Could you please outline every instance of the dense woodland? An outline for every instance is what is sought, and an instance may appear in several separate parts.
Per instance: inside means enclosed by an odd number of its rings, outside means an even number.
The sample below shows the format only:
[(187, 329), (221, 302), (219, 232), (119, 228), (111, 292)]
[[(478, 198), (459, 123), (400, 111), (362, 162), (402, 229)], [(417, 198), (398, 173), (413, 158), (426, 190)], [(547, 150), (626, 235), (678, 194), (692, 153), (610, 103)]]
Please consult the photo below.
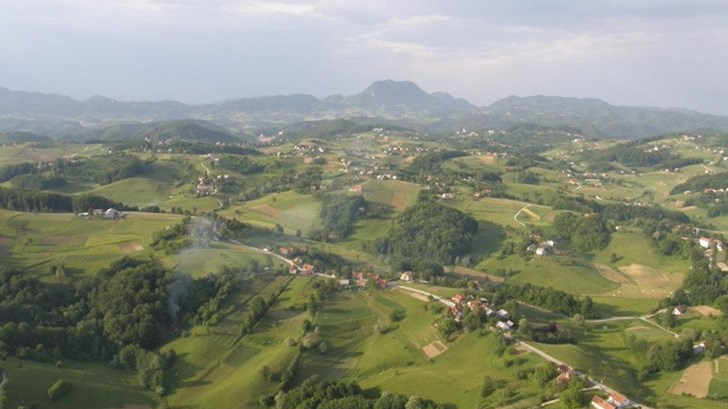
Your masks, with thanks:
[(391, 264), (401, 266), (423, 259), (423, 255), (427, 255), (426, 260), (442, 264), (450, 264), (456, 257), (464, 254), (470, 250), (471, 240), (478, 230), (478, 224), (473, 218), (457, 210), (449, 208), (438, 203), (425, 201), (418, 203), (406, 209), (394, 219), (387, 238), (382, 240), (378, 245), (381, 252), (389, 256)]

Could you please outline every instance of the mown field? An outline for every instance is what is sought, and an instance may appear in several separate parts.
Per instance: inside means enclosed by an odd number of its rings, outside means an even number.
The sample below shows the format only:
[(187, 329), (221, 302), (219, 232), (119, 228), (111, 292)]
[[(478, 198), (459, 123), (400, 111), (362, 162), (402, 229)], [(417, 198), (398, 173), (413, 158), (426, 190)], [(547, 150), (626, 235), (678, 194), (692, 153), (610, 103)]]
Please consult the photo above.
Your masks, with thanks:
[[(339, 376), (356, 381), (377, 393), (388, 392), (416, 395), (464, 408), (473, 407), (480, 402), (480, 389), (485, 375), (505, 380), (513, 393), (492, 396), (485, 407), (496, 407), (511, 403), (516, 407), (529, 407), (538, 401), (540, 390), (532, 381), (516, 379), (515, 372), (542, 364), (541, 358), (525, 354), (516, 366), (507, 368), (504, 363), (510, 356), (498, 357), (494, 352), (494, 334), (487, 332), (463, 335), (450, 344), (442, 340), (433, 324), (440, 315), (432, 311), (434, 305), (401, 292), (391, 290), (374, 292), (341, 292), (319, 312), (315, 323), (319, 326), (322, 337), (332, 345), (332, 351), (305, 366), (306, 375)], [(404, 318), (400, 321), (390, 323), (393, 329), (381, 335), (373, 326), (378, 322), (386, 321), (393, 310), (403, 312)], [(447, 349), (432, 359), (427, 358), (421, 348), (437, 340), (445, 342)]]
[(129, 213), (126, 219), (112, 220), (79, 217), (71, 214), (34, 214), (4, 211), (0, 211), (0, 254), (4, 255), (4, 265), (26, 269), (29, 273), (44, 274), (52, 264), (63, 264), (70, 275), (83, 272), (91, 274), (106, 266), (112, 261), (126, 255), (145, 255), (150, 254), (149, 246), (153, 233), (180, 222), (182, 216), (166, 214), (140, 213)]
[(295, 354), (296, 348), (284, 344), (285, 337), (298, 337), (302, 332), (302, 323), (306, 315), (295, 307), (302, 302), (301, 297), (310, 286), (310, 281), (303, 279), (294, 280), (269, 313), (255, 328), (252, 334), (241, 338), (240, 325), (246, 311), (246, 304), (253, 296), (274, 292), (292, 278), (285, 277), (257, 280), (253, 286), (240, 293), (233, 301), (233, 311), (224, 318), (220, 324), (210, 327), (193, 327), (187, 335), (164, 345), (163, 350), (174, 349), (178, 356), (172, 391), (168, 401), (171, 407), (200, 408), (259, 408), (258, 396), (276, 384), (261, 376), (262, 367), (267, 366), (270, 370), (280, 372), (287, 366)]
[[(112, 368), (102, 363), (90, 363), (65, 360), (60, 368), (50, 364), (10, 358), (3, 363), (3, 368), (7, 371), (9, 379), (9, 407), (14, 408), (24, 405), (29, 407), (35, 403), (44, 408), (72, 409), (85, 408), (112, 409), (152, 409), (155, 405), (152, 396), (139, 387), (134, 373)], [(52, 403), (47, 398), (47, 389), (60, 378), (72, 383), (71, 392), (60, 400)]]

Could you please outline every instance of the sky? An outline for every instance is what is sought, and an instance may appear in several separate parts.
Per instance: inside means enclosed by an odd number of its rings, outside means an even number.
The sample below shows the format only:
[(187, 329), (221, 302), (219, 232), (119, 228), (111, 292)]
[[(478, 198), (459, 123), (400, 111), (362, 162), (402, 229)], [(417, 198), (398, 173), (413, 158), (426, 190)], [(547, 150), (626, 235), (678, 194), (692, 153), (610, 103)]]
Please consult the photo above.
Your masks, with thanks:
[(728, 0), (391, 0), (274, 0), (0, 0), (0, 85), (11, 89), (66, 94), (83, 100), (97, 94), (123, 100), (151, 100), (174, 99), (195, 104), (252, 96), (304, 93), (321, 97), (332, 94), (352, 95), (375, 81), (383, 79), (412, 80), (427, 92), (444, 91), (483, 106), (507, 96), (549, 95), (599, 98), (618, 105), (678, 107), (725, 115), (728, 111)]

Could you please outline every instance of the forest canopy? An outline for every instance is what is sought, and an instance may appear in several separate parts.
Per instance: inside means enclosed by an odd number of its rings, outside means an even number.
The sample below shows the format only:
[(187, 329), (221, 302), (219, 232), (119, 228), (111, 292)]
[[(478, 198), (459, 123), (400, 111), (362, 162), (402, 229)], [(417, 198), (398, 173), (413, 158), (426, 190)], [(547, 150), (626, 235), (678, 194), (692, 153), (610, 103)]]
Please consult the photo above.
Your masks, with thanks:
[(455, 209), (447, 207), (435, 202), (416, 203), (397, 216), (389, 230), (388, 238), (384, 239), (380, 248), (382, 252), (390, 256), (390, 261), (393, 265), (405, 262), (412, 262), (426, 255), (429, 260), (444, 264), (451, 263), (455, 257), (462, 255), (470, 250), (472, 239), (478, 231), (478, 225), (475, 219)]

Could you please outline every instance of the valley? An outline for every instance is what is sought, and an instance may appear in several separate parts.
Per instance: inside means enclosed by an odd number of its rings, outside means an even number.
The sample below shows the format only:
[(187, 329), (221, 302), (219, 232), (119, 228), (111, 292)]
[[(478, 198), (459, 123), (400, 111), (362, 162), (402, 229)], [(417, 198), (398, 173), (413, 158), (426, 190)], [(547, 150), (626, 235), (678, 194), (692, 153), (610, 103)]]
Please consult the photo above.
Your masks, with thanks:
[[(6, 142), (0, 148), (1, 365), (10, 380), (3, 393), (10, 407), (35, 404), (51, 408), (79, 407), (79, 402), (99, 408), (233, 408), (290, 407), (318, 388), (329, 388), (343, 406), (363, 402), (376, 408), (389, 399), (420, 399), (424, 408), (480, 408), (587, 407), (591, 400), (619, 392), (641, 407), (719, 408), (728, 397), (724, 350), (728, 342), (725, 239), (728, 229), (725, 134), (676, 133), (636, 140), (604, 140), (568, 129), (544, 126), (429, 133), (399, 127), (361, 125), (342, 131), (335, 119), (271, 132), (266, 140), (191, 140), (178, 126), (153, 130), (167, 139)], [(45, 393), (60, 378), (73, 384), (67, 395), (51, 403)], [(129, 294), (130, 305), (117, 306), (111, 294)]]

